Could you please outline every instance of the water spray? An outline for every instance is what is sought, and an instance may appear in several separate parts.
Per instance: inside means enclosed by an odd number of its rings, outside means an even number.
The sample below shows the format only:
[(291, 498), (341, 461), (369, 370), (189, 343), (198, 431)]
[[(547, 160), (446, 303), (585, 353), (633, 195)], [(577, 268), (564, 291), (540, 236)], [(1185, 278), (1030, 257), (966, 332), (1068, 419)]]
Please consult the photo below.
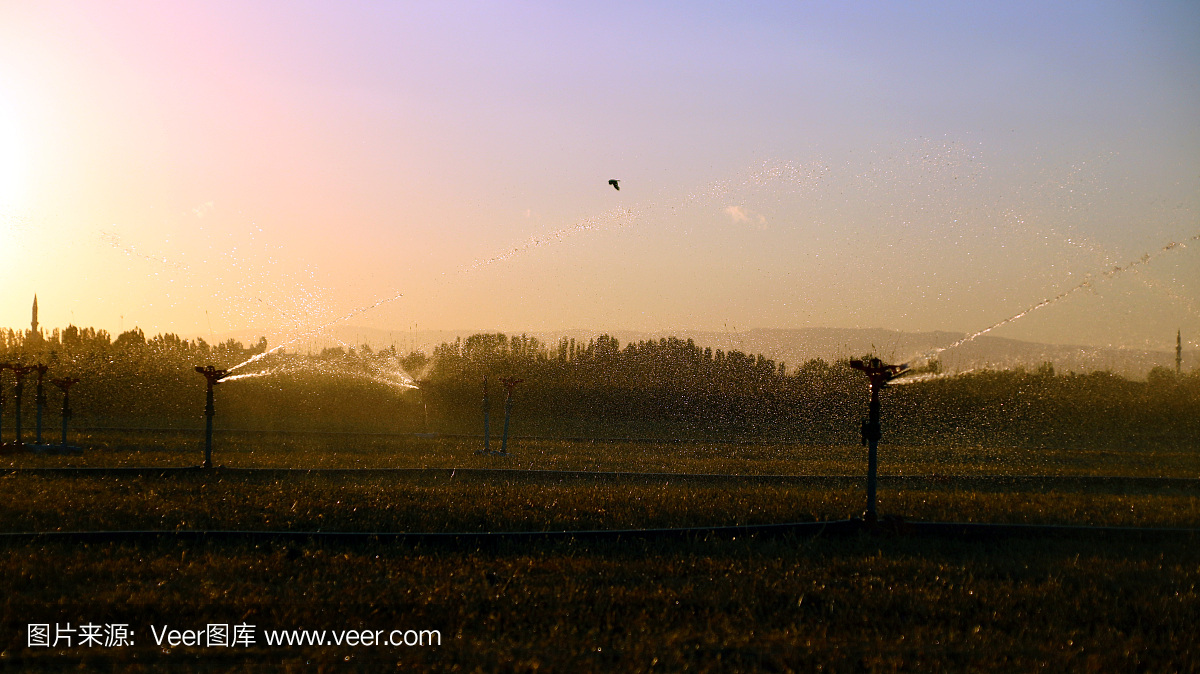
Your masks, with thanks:
[(870, 398), (868, 419), (864, 420), (861, 427), (863, 445), (868, 446), (867, 503), (864, 519), (869, 526), (874, 526), (877, 521), (876, 502), (877, 480), (877, 452), (878, 442), (882, 436), (880, 417), (880, 390), (892, 379), (907, 368), (907, 364), (897, 365), (886, 365), (878, 357), (865, 360), (850, 360), (850, 367), (863, 371), (870, 381)]
[(223, 377), (221, 380), (225, 382), (234, 381), (244, 379), (268, 376), (273, 374), (277, 371), (270, 369), (261, 371), (248, 373)]
[(942, 379), (953, 378), (965, 375), (974, 372), (974, 368), (962, 371), (954, 372), (949, 372), (929, 373), (910, 375), (893, 379), (888, 382), (889, 386), (905, 385), (918, 383)]
[(587, 231), (607, 229), (610, 223), (632, 222), (636, 217), (642, 215), (647, 209), (643, 208), (636, 211), (626, 208), (617, 208), (600, 215), (583, 219), (571, 226), (558, 229), (541, 237), (533, 236), (527, 241), (510, 249), (476, 261), (459, 269), (462, 273), (471, 272), (498, 263), (540, 247), (560, 243), (576, 234)]
[(236, 370), (261, 359), (274, 352), (302, 339), (318, 333), (331, 326), (403, 297), (403, 293), (399, 293), (393, 296), (378, 300), (370, 305), (360, 308), (299, 335), (259, 354), (253, 356), (245, 361), (229, 368), (228, 373), (232, 373)]
[(228, 375), (228, 371), (216, 369), (212, 364), (204, 367), (196, 366), (195, 371), (205, 377), (206, 383), (206, 406), (205, 413), (206, 419), (204, 468), (211, 468), (213, 418), (215, 414), (213, 387)]
[(1019, 313), (956, 341), (948, 346), (937, 348), (920, 355), (914, 360), (924, 362), (944, 351), (958, 347), (998, 328), (1013, 322), (1039, 309), (1058, 302), (1079, 291), (1093, 286), (1096, 281), (1105, 280), (1148, 263), (1159, 256), (1171, 250), (1187, 247), (1188, 242), (1200, 240), (1200, 233), (1181, 241), (1171, 242), (1151, 253), (1145, 253), (1139, 258), (1123, 266), (1115, 266), (1094, 277), (1090, 277), (1079, 284), (1027, 308)]
[[(584, 218), (570, 225), (539, 236), (534, 235), (524, 242), (485, 258), (478, 259), (460, 268), (459, 273), (473, 272), (491, 265), (508, 260), (544, 246), (556, 245), (583, 232), (601, 231), (627, 226), (656, 210), (654, 202), (628, 207), (617, 207), (594, 216)], [(799, 166), (790, 162), (764, 161), (761, 166), (738, 178), (715, 181), (696, 190), (673, 202), (661, 205), (662, 210), (675, 210), (705, 199), (722, 199), (731, 192), (734, 187), (761, 187), (772, 184), (797, 185), (823, 176), (830, 170), (822, 164), (811, 166)]]

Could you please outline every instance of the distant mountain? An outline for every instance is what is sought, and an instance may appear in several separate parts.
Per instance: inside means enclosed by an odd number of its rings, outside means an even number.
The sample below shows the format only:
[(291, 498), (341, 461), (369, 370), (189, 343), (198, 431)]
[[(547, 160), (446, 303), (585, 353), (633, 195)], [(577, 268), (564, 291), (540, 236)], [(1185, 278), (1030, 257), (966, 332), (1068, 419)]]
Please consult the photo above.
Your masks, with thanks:
[[(809, 328), (805, 329), (764, 329), (746, 331), (738, 348), (797, 365), (811, 358), (841, 358), (875, 353), (888, 362), (903, 363), (930, 357), (937, 358), (946, 371), (958, 372), (982, 368), (1002, 369), (1020, 367), (1031, 369), (1048, 362), (1059, 372), (1107, 370), (1141, 379), (1154, 366), (1174, 367), (1175, 353), (1170, 352), (1037, 343), (984, 335), (954, 348), (936, 352), (964, 338), (964, 333), (936, 332), (906, 332), (878, 329)], [(1185, 362), (1196, 363), (1196, 353), (1185, 354)]]
[[(1049, 361), (1059, 373), (1107, 370), (1133, 378), (1144, 378), (1151, 368), (1159, 366), (1175, 369), (1175, 351), (1154, 351), (1118, 348), (1045, 344), (984, 335), (962, 345), (935, 354), (936, 349), (944, 348), (965, 337), (965, 333), (940, 332), (905, 332), (881, 329), (825, 328), (800, 328), (796, 329), (756, 329), (733, 332), (721, 332), (688, 330), (649, 332), (618, 330), (606, 332), (623, 344), (672, 336), (692, 340), (701, 347), (763, 355), (792, 368), (816, 357), (829, 361), (874, 353), (888, 362), (903, 363), (929, 356), (938, 358), (946, 371), (956, 372), (984, 368), (1000, 369), (1018, 367), (1033, 369)], [(365, 344), (376, 350), (393, 346), (405, 353), (415, 350), (431, 353), (434, 346), (484, 330), (394, 331), (352, 326), (336, 326), (324, 335), (290, 345), (288, 351), (319, 351), (323, 348), (343, 345), (358, 348)], [(548, 332), (531, 331), (523, 334), (535, 337), (552, 347), (563, 337), (585, 343), (603, 333), (583, 330)], [(1192, 370), (1200, 358), (1200, 352), (1184, 351), (1184, 370)], [(228, 335), (247, 343), (257, 340), (257, 334)]]

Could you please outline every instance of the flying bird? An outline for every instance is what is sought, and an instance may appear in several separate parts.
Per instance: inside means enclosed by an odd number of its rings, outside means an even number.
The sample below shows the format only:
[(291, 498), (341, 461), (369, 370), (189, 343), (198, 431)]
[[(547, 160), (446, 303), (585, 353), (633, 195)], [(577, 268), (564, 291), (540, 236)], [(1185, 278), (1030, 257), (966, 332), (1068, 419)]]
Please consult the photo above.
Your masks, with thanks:
[(612, 179), (607, 182), (615, 189), (619, 191), (620, 189), (619, 185), (619, 181), (616, 179)]

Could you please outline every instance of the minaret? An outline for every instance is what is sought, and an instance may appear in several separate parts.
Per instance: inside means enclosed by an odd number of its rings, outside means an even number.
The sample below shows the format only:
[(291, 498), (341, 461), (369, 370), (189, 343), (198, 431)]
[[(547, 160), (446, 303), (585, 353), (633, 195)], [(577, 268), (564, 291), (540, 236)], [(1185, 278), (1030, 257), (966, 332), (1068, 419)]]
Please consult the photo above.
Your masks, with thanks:
[(1177, 330), (1176, 362), (1176, 367), (1177, 375), (1181, 373), (1182, 354), (1181, 331)]
[(32, 311), (31, 333), (37, 334), (38, 330), (38, 306), (36, 293), (33, 300)]

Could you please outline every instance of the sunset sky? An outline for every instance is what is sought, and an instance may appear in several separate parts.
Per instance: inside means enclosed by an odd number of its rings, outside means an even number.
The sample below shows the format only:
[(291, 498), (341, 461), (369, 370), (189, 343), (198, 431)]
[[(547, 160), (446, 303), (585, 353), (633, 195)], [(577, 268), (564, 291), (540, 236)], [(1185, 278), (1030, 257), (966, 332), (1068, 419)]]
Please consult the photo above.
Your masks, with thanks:
[(557, 330), (741, 330), (759, 327), (858, 327), (975, 332), (1092, 279), (1091, 285), (995, 331), (998, 336), (1062, 343), (1172, 349), (1177, 328), (1193, 348), (1200, 343), (1200, 3), (1190, 2), (758, 2), (53, 2), (8, 0), (0, 12), (0, 326), (25, 328), (34, 292), (46, 328), (80, 325), (209, 338), (240, 330), (281, 341), (382, 301), (344, 322), (388, 329)]

